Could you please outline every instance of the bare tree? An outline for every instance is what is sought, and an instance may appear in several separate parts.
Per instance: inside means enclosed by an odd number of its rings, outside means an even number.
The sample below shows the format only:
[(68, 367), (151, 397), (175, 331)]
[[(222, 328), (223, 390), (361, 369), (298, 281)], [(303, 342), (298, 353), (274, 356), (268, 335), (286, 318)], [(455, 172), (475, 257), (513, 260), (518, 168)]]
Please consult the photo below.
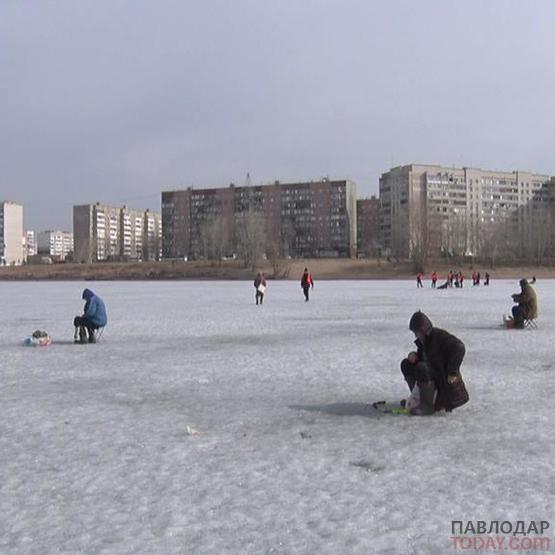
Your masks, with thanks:
[(281, 232), (280, 243), (282, 247), (282, 253), (284, 257), (288, 257), (290, 255), (295, 254), (295, 244), (296, 232), (295, 227), (293, 221), (289, 218), (287, 218), (282, 221), (281, 226)]
[(464, 256), (468, 250), (467, 239), (467, 225), (466, 210), (458, 208), (456, 208), (450, 218), (450, 248), (455, 256)]
[(429, 253), (429, 231), (427, 223), (426, 211), (426, 207), (417, 206), (412, 212), (410, 216), (411, 220), (409, 230), (409, 246), (410, 258), (415, 272), (425, 272), (425, 268)]
[(289, 276), (291, 265), (289, 254), (289, 240), (286, 233), (283, 233), (283, 226), (282, 229), (282, 234), (277, 234), (275, 229), (273, 229), (269, 226), (266, 230), (266, 239), (267, 237), (266, 252), (267, 258), (272, 267), (273, 275), (274, 279), (285, 279)]
[(286, 279), (289, 275), (291, 264), (290, 260), (283, 254), (286, 250), (277, 238), (270, 238), (266, 247), (266, 253), (268, 260), (272, 267), (273, 277), (276, 279)]
[(549, 207), (539, 201), (538, 203), (531, 207), (528, 214), (526, 241), (525, 246), (527, 258), (532, 259), (535, 263), (540, 265), (543, 263), (551, 245), (554, 227), (552, 213)]
[(209, 231), (211, 220), (206, 219), (199, 224), (197, 230), (197, 249), (196, 256), (200, 256), (199, 255), (208, 260), (211, 258), (210, 234)]
[(252, 210), (248, 210), (240, 214), (236, 230), (236, 243), (238, 253), (244, 263), (245, 267), (250, 267), (254, 270), (257, 263), (265, 252), (266, 244), (266, 228), (263, 216)]
[(514, 238), (514, 232), (511, 232), (511, 220), (506, 218), (496, 221), (491, 218), (483, 222), (479, 225), (478, 246), (480, 256), (487, 260), (492, 268), (499, 259), (507, 258), (511, 249), (511, 242)]
[(217, 215), (206, 219), (199, 227), (199, 240), (201, 253), (206, 259), (216, 261), (221, 264), (224, 255), (228, 254), (232, 246), (232, 227), (228, 219), (221, 215)]

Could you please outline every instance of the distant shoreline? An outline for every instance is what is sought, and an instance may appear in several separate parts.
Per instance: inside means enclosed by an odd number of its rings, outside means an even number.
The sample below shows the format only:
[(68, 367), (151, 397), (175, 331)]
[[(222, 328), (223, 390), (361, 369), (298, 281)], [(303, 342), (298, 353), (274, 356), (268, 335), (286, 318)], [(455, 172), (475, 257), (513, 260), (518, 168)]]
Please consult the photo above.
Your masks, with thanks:
[[(0, 267), (0, 281), (108, 281), (209, 280), (215, 281), (232, 280), (252, 280), (256, 271), (264, 271), (268, 279), (299, 280), (304, 268), (308, 267), (315, 280), (376, 280), (415, 279), (415, 273), (410, 262), (406, 261), (395, 263), (374, 260), (330, 259), (295, 259), (283, 261), (276, 265), (277, 277), (271, 264), (267, 261), (261, 261), (254, 272), (238, 261), (222, 261), (222, 263), (206, 261), (170, 261), (135, 263), (64, 264), (42, 265), (29, 265), (17, 267)], [(424, 276), (424, 282), (429, 281), (431, 272), (437, 271), (440, 277), (439, 282), (443, 282), (449, 270), (462, 271), (466, 279), (470, 278), (473, 271), (479, 271), (483, 279), (486, 271), (490, 273), (493, 279), (510, 279), (531, 278), (534, 274), (538, 279), (555, 278), (555, 267), (545, 266), (498, 266), (491, 268), (486, 265), (475, 265), (471, 267), (469, 263), (449, 263), (444, 260), (428, 262)]]

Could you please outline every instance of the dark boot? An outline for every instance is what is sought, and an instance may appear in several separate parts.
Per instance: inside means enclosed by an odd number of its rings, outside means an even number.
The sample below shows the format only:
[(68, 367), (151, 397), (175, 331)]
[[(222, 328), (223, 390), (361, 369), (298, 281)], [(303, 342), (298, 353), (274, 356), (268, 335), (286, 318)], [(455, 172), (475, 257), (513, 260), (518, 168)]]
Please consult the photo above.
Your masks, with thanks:
[(411, 393), (416, 383), (416, 376), (415, 378), (416, 372), (415, 365), (410, 363), (407, 359), (404, 359), (401, 364), (401, 371)]
[(89, 333), (88, 342), (91, 344), (96, 343), (95, 329), (88, 329), (88, 335)]
[(79, 343), (82, 344), (86, 344), (87, 342), (87, 334), (86, 330), (84, 326), (80, 326), (79, 329)]
[(414, 377), (405, 375), (405, 380), (408, 386), (410, 392), (412, 393), (412, 389), (413, 390), (416, 383), (416, 381)]
[(434, 406), (435, 382), (431, 381), (426, 382), (419, 382), (418, 384), (420, 395), (420, 402), (419, 406), (415, 408), (410, 410), (410, 415), (422, 416), (434, 414), (435, 411)]

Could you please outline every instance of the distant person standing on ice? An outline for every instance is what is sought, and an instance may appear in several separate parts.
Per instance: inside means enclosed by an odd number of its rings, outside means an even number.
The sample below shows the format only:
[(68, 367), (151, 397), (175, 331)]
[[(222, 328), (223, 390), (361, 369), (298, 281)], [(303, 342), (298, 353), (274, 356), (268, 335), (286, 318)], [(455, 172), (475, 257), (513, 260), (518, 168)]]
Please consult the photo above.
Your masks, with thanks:
[(256, 305), (260, 304), (261, 306), (263, 303), (266, 287), (266, 282), (265, 277), (263, 272), (258, 272), (254, 281), (254, 285), (256, 292), (255, 297)]
[(418, 272), (416, 278), (417, 284), (417, 288), (422, 288), (424, 287), (422, 282), (422, 278), (423, 276), (421, 272)]
[(487, 271), (485, 274), (485, 277), (484, 286), (489, 286), (490, 282), (490, 275)]
[(305, 299), (305, 303), (309, 301), (309, 289), (314, 287), (314, 283), (312, 275), (309, 272), (307, 268), (305, 268), (303, 274), (301, 278), (301, 287), (303, 291)]
[(438, 279), (438, 273), (435, 271), (434, 271), (431, 276), (431, 286), (432, 288), (436, 288), (436, 286)]
[(74, 318), (75, 333), (74, 337), (75, 341), (82, 344), (87, 343), (87, 331), (88, 333), (88, 343), (96, 343), (95, 331), (107, 325), (107, 313), (105, 304), (101, 298), (96, 295), (89, 289), (85, 289), (82, 294), (82, 298), (85, 302), (83, 315)]
[(459, 279), (460, 287), (463, 288), (464, 282), (464, 274), (463, 276), (462, 271), (459, 271)]
[(444, 330), (434, 327), (428, 317), (419, 310), (410, 318), (409, 327), (416, 337), (417, 352), (412, 352), (401, 364), (401, 370), (411, 393), (415, 385), (419, 386), (420, 402), (418, 406), (410, 410), (411, 415), (430, 415), (437, 411), (444, 409), (450, 411), (460, 406), (468, 401), (468, 395), (459, 370), (465, 354), (465, 345), (461, 340)]

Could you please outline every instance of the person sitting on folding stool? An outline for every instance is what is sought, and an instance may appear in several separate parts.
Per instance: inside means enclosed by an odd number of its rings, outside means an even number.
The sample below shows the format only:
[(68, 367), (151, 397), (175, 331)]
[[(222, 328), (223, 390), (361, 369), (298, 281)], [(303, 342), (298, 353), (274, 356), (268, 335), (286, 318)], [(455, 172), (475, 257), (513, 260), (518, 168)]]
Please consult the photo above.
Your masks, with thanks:
[(516, 305), (512, 307), (512, 318), (505, 320), (505, 323), (508, 328), (523, 329), (526, 321), (532, 321), (536, 319), (538, 315), (538, 304), (536, 292), (526, 279), (521, 279), (519, 283), (521, 287), (521, 293), (513, 294), (512, 298)]
[(83, 344), (96, 342), (95, 332), (100, 328), (106, 327), (107, 321), (107, 313), (104, 301), (89, 289), (85, 289), (82, 294), (82, 299), (85, 300), (84, 312), (82, 316), (76, 316), (74, 319), (75, 332), (74, 337), (75, 342)]

